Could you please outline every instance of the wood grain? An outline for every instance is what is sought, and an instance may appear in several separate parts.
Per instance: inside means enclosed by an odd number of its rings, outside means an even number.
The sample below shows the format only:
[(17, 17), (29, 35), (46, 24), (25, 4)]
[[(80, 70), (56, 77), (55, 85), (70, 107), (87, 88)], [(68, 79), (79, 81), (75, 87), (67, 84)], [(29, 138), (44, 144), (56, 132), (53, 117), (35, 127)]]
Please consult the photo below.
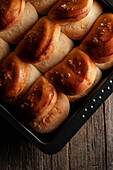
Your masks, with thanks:
[(113, 170), (113, 132), (113, 94), (107, 100), (96, 112), (78, 132), (67, 144), (59, 153), (52, 155), (48, 155), (43, 153), (30, 142), (22, 135), (9, 124), (5, 119), (0, 116), (0, 170)]

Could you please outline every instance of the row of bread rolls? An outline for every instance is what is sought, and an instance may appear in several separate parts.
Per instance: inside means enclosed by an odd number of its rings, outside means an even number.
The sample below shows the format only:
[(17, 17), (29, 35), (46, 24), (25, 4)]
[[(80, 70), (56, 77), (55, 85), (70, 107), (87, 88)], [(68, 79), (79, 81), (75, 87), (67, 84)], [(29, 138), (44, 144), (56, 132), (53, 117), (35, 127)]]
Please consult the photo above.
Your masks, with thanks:
[[(101, 79), (102, 75), (100, 69), (96, 66), (95, 62), (94, 57), (90, 55), (88, 49), (90, 49), (89, 34), (93, 33), (91, 43), (95, 38), (95, 34), (98, 29), (95, 24), (89, 33), (80, 45), (80, 46), (73, 49), (74, 45), (73, 41), (61, 32), (61, 28), (58, 23), (52, 22), (47, 16), (41, 18), (24, 37), (17, 46), (14, 52), (10, 54), (7, 58), (3, 60), (0, 69), (1, 69), (0, 78), (1, 97), (6, 101), (9, 102), (20, 100), (19, 103), (20, 109), (22, 112), (22, 117), (35, 129), (39, 132), (44, 133), (50, 132), (58, 127), (66, 118), (69, 112), (69, 101), (76, 101), (84, 97), (97, 83)], [(103, 18), (104, 22), (106, 18), (105, 25), (110, 25), (106, 27), (107, 31), (105, 34), (105, 38), (108, 33), (109, 40), (110, 41), (103, 41), (97, 44), (98, 48), (103, 47), (105, 52), (111, 48), (112, 43), (110, 44), (112, 41), (112, 14), (104, 14), (96, 21), (97, 23)], [(35, 84), (33, 81), (33, 86), (28, 91), (29, 87), (21, 96), (22, 91), (24, 92), (25, 85), (29, 78), (29, 64), (34, 64), (42, 73), (46, 73), (45, 75), (35, 79)], [(71, 13), (71, 17), (74, 18), (73, 22), (83, 19), (84, 15), (86, 16), (91, 9), (92, 5), (92, 1), (85, 1), (82, 6), (78, 5), (79, 9), (74, 6), (74, 11), (79, 11), (78, 14), (86, 8), (86, 13), (80, 16), (77, 19), (76, 16), (72, 17), (73, 12)], [(66, 6), (63, 6), (63, 12), (67, 6), (67, 1), (61, 1), (57, 3), (64, 3)], [(94, 46), (92, 44), (91, 49), (92, 53), (90, 54), (97, 53), (93, 49)], [(69, 16), (66, 15), (68, 22), (73, 23)], [(14, 65), (9, 68), (9, 60), (12, 64), (14, 59)], [(104, 57), (113, 58), (106, 55), (109, 53), (105, 53)], [(16, 90), (17, 96), (18, 97), (14, 96), (14, 90)], [(54, 9), (50, 9), (48, 16), (50, 17), (51, 11)], [(13, 86), (11, 86), (11, 82), (15, 82)], [(75, 3), (73, 0), (71, 6)], [(107, 24), (110, 20), (111, 24)], [(9, 84), (7, 88), (5, 84)], [(31, 73), (31, 80), (32, 76), (33, 71)], [(101, 25), (103, 27), (103, 20)], [(63, 105), (61, 102), (63, 99)], [(98, 52), (99, 56), (101, 54)], [(14, 69), (16, 73), (13, 72)], [(20, 80), (22, 77), (22, 82)], [(58, 21), (59, 23), (63, 22)], [(110, 36), (109, 33), (109, 29), (110, 31)], [(11, 91), (9, 92), (10, 87)], [(85, 7), (85, 3), (87, 6)], [(4, 97), (6, 94), (6, 98)], [(56, 16), (56, 9), (55, 14)]]
[(39, 132), (42, 133), (48, 133), (54, 130), (59, 127), (59, 126), (67, 117), (69, 113), (70, 107), (69, 101), (67, 97), (63, 94), (62, 93), (58, 93), (52, 84), (48, 82), (48, 80), (42, 76), (40, 72), (31, 64), (24, 62), (17, 56), (15, 52), (11, 52), (11, 53), (2, 60), (1, 59), (0, 68), (0, 99), (1, 99), (8, 104), (14, 107), (14, 109), (21, 119), (25, 121), (31, 126)]

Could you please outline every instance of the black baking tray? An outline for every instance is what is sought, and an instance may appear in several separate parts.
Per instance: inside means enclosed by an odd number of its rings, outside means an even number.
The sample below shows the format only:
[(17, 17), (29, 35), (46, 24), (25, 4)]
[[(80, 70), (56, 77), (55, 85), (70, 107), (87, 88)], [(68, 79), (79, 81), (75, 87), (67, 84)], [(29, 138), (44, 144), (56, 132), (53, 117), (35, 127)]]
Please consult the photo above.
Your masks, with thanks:
[(49, 134), (42, 135), (37, 132), (30, 127), (19, 119), (14, 112), (14, 110), (5, 104), (1, 102), (0, 107), (0, 114), (5, 118), (18, 130), (25, 136), (35, 145), (42, 151), (47, 154), (54, 154), (60, 151), (65, 145), (77, 132), (86, 122), (95, 112), (99, 107), (108, 97), (112, 92), (113, 90), (113, 67), (112, 69), (105, 71), (103, 71), (103, 76), (101, 80), (82, 101), (75, 103), (71, 103), (69, 116), (68, 117), (65, 121), (58, 129), (53, 132)]

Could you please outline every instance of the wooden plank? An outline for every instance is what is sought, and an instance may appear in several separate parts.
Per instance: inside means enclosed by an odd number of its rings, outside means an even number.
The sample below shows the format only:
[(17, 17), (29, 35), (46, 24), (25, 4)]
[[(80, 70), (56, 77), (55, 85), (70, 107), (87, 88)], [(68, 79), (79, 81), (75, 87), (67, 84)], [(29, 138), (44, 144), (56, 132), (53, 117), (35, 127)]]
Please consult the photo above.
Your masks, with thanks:
[(105, 152), (105, 145), (104, 126), (104, 119), (103, 110), (103, 106), (101, 106), (98, 110), (88, 121), (79, 131), (72, 139), (70, 142), (70, 168), (73, 170), (104, 170), (106, 169)]
[(105, 107), (105, 117), (106, 127), (105, 125), (106, 129), (106, 147), (107, 153), (106, 157), (107, 161), (107, 169), (109, 170), (113, 170), (113, 94), (107, 99)]

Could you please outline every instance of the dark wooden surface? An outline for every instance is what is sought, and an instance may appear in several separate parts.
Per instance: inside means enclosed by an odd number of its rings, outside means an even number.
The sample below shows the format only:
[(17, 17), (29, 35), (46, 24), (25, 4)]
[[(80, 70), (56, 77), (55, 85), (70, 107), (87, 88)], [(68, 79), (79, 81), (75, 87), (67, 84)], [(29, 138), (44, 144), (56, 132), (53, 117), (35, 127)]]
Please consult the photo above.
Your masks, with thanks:
[(0, 170), (113, 170), (113, 93), (106, 101), (95, 113), (88, 121), (71, 140), (67, 144), (60, 152), (54, 155), (47, 155), (38, 150), (35, 146), (31, 143), (16, 130), (5, 120), (0, 116)]

